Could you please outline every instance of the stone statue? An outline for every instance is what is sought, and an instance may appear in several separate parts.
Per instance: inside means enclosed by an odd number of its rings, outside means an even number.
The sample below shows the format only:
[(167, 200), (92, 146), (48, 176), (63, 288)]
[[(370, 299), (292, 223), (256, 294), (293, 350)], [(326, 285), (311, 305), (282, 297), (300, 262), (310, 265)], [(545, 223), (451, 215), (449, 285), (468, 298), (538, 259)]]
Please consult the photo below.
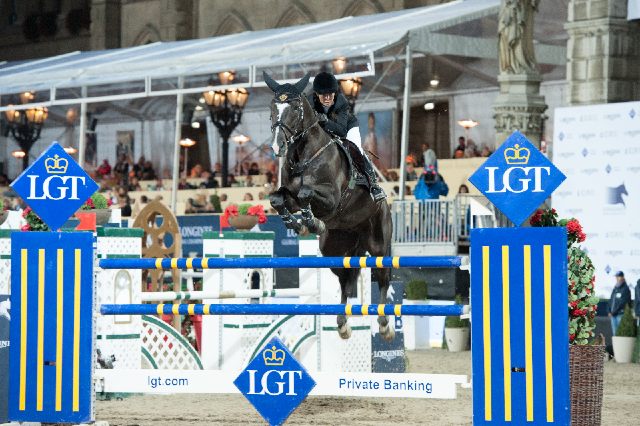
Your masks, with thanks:
[(537, 10), (539, 0), (502, 0), (501, 8), (499, 13), (498, 34), (499, 59), (501, 73), (518, 74), (536, 73), (536, 63), (533, 45), (533, 37), (534, 15)]

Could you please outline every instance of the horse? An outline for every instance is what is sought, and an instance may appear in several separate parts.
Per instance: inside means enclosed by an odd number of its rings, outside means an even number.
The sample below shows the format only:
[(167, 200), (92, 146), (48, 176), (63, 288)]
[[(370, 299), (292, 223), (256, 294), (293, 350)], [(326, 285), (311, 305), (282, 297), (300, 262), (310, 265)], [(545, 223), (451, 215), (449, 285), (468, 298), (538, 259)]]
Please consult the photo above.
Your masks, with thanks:
[[(272, 138), (272, 148), (276, 156), (280, 157), (281, 187), (270, 195), (270, 203), (282, 219), (286, 227), (300, 234), (311, 232), (319, 235), (320, 250), (323, 256), (348, 257), (364, 256), (367, 252), (372, 256), (389, 256), (391, 251), (392, 223), (390, 209), (386, 201), (374, 202), (367, 189), (355, 184), (351, 166), (340, 139), (333, 137), (324, 131), (313, 108), (303, 92), (309, 81), (309, 73), (295, 84), (279, 84), (264, 72), (264, 79), (267, 85), (275, 94), (270, 106)], [(339, 280), (341, 288), (341, 303), (346, 304), (347, 300), (355, 291), (360, 269), (331, 269)], [(379, 304), (386, 304), (390, 277), (390, 269), (373, 269), (380, 291)], [(395, 337), (394, 327), (389, 325), (388, 317), (384, 315), (377, 318), (381, 336), (388, 341)], [(352, 332), (345, 315), (337, 315), (338, 332), (341, 338), (348, 339)], [(296, 219), (292, 213), (301, 213), (301, 219)]]

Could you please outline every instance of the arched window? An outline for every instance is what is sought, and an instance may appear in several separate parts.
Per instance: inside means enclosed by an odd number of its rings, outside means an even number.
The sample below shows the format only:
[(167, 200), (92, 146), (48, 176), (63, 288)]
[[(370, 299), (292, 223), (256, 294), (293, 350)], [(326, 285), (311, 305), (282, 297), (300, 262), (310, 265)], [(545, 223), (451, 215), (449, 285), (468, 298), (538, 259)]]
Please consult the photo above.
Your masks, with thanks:
[(159, 31), (151, 24), (147, 24), (141, 32), (137, 35), (132, 44), (132, 46), (137, 46), (142, 45), (149, 44), (160, 41), (161, 39)]
[(276, 27), (286, 27), (290, 26), (306, 24), (310, 23), (315, 22), (315, 19), (311, 12), (301, 3), (297, 1), (293, 1), (290, 6), (288, 10), (280, 17), (275, 26)]
[(222, 20), (221, 23), (213, 35), (225, 35), (239, 33), (252, 30), (251, 26), (247, 20), (236, 10), (230, 10), (225, 16)]
[(353, 0), (345, 9), (342, 16), (354, 16), (369, 15), (379, 13), (381, 13), (385, 11), (381, 4), (376, 0)]

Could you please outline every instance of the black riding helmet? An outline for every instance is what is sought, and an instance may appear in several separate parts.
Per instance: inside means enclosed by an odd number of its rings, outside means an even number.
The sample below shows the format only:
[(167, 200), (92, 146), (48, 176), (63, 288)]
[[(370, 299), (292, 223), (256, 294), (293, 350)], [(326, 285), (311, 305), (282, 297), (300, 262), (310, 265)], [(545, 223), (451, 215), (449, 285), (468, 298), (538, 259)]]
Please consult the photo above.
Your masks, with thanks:
[(315, 93), (321, 94), (325, 94), (336, 93), (338, 90), (338, 83), (336, 79), (333, 74), (326, 72), (320, 72), (315, 78), (313, 84), (313, 89)]

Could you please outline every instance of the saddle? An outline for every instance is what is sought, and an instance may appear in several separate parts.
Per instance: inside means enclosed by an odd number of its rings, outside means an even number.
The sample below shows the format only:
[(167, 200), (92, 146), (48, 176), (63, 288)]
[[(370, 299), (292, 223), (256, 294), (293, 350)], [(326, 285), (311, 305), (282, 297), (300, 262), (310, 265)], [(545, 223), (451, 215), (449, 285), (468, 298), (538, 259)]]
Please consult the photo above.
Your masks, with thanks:
[(365, 168), (363, 155), (355, 144), (351, 141), (345, 138), (337, 138), (342, 143), (336, 143), (346, 157), (349, 165), (349, 186), (352, 190), (355, 185), (363, 186), (368, 190), (370, 189), (370, 185), (365, 173)]

